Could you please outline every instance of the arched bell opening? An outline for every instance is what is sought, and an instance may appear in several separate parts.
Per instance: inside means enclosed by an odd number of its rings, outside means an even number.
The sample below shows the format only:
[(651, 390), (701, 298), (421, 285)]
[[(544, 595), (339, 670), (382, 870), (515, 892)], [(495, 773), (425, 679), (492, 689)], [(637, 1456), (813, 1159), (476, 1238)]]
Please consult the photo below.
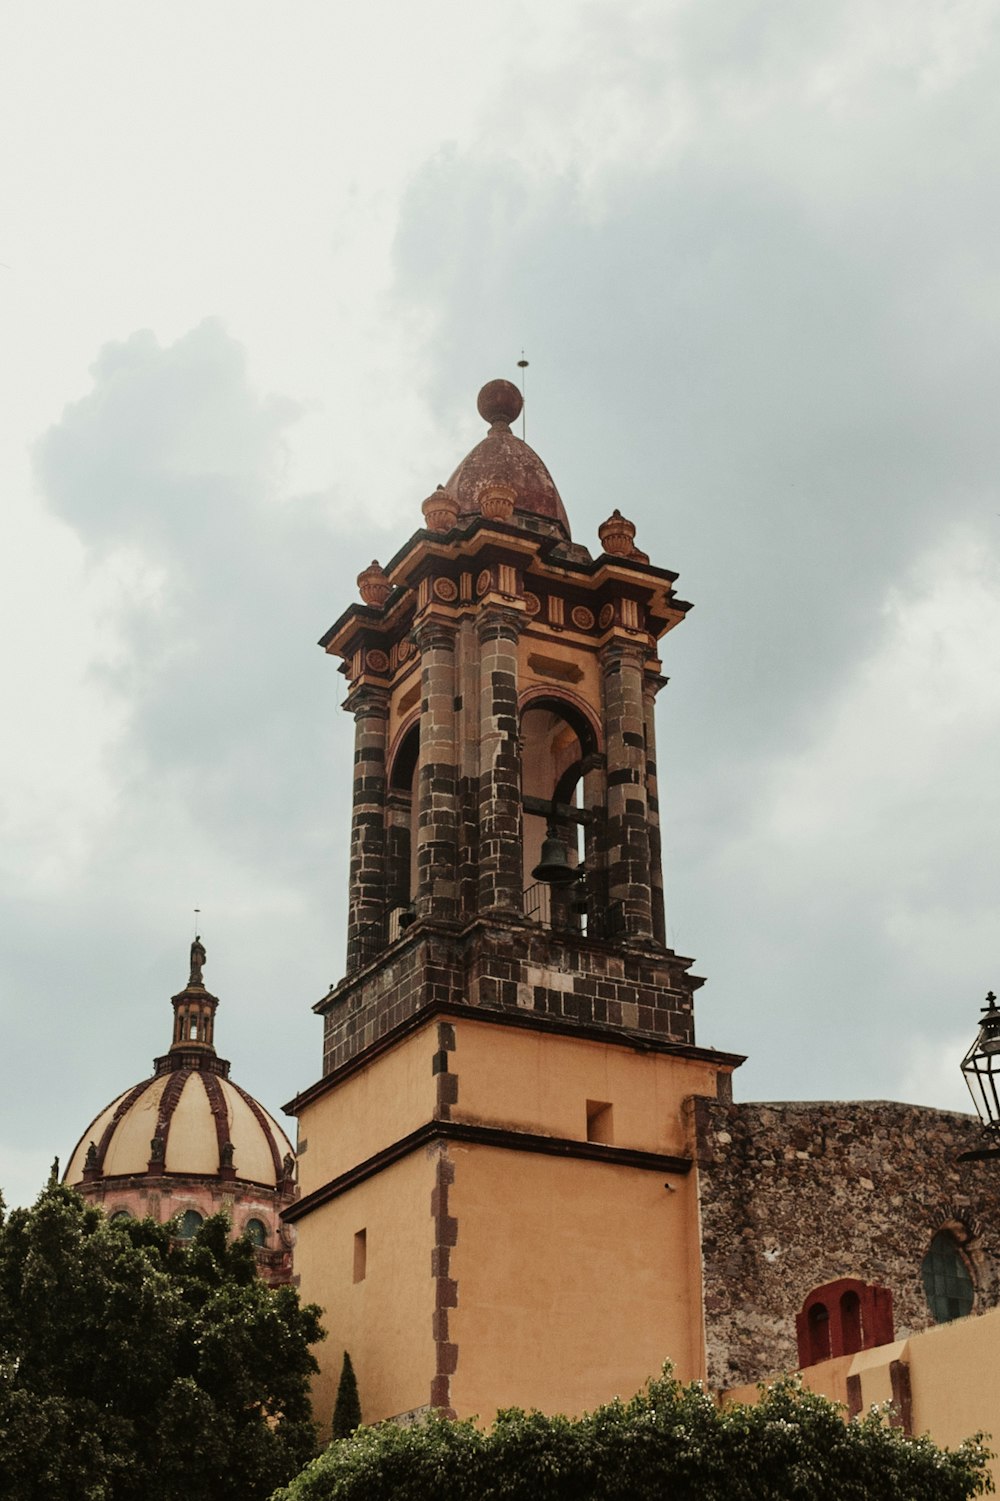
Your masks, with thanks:
[(420, 727), (417, 719), (402, 736), (392, 761), (388, 781), (386, 824), (386, 901), (389, 924), (388, 937), (390, 941), (399, 936), (400, 916), (410, 911), (416, 893), (417, 873), (417, 857), (415, 819), (420, 743)]
[(581, 711), (557, 698), (535, 699), (522, 712), (520, 723), (523, 827), (523, 881), (525, 892), (525, 916), (544, 924), (581, 931), (586, 927), (586, 889), (583, 881), (572, 874), (584, 865), (589, 852), (588, 837), (593, 811), (585, 806), (584, 762), (596, 747), (593, 729)]

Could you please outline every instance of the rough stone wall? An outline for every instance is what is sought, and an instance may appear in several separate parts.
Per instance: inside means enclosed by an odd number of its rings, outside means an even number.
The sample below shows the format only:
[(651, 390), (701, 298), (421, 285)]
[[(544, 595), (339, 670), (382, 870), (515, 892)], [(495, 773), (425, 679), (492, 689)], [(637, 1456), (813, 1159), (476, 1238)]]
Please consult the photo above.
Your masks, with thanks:
[(701, 1099), (695, 1103), (702, 1225), (704, 1297), (709, 1382), (719, 1388), (743, 1384), (798, 1366), (795, 1318), (810, 1290), (838, 1278), (853, 1276), (891, 1288), (897, 1339), (933, 1324), (921, 1282), (921, 1264), (934, 1233), (947, 1226), (962, 1244), (976, 1289), (976, 1313), (1000, 1302), (1000, 1162), (959, 1164), (958, 1154), (984, 1145), (975, 1117), (889, 1102), (723, 1104)]

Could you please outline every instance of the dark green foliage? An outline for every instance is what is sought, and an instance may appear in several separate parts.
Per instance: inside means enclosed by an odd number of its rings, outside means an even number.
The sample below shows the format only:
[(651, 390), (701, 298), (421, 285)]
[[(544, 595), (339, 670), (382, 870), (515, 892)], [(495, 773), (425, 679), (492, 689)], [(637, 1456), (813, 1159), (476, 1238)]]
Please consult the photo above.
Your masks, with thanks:
[(225, 1217), (210, 1218), (186, 1247), (173, 1242), (169, 1228), (147, 1220), (107, 1221), (99, 1210), (86, 1206), (75, 1192), (51, 1181), (32, 1209), (0, 1216), (0, 1499), (14, 1501), (245, 1501), (266, 1497), (299, 1469), (316, 1450), (307, 1386), (316, 1364), (308, 1346), (322, 1336), (315, 1307), (301, 1307), (294, 1289), (269, 1290), (256, 1275), (253, 1251), (244, 1241), (231, 1242)]
[(349, 1353), (345, 1350), (332, 1421), (332, 1436), (334, 1440), (346, 1438), (358, 1428), (361, 1422), (361, 1410), (356, 1378)]
[(629, 1402), (616, 1401), (577, 1421), (514, 1410), (500, 1413), (491, 1431), (482, 1433), (470, 1422), (435, 1421), (406, 1430), (388, 1422), (333, 1444), (273, 1501), (581, 1501), (962, 1501), (992, 1488), (985, 1467), (989, 1456), (977, 1439), (952, 1452), (940, 1450), (925, 1439), (908, 1440), (878, 1413), (848, 1424), (839, 1408), (788, 1379), (779, 1383), (754, 1406), (733, 1405), (719, 1409), (699, 1385), (682, 1386), (666, 1374)]

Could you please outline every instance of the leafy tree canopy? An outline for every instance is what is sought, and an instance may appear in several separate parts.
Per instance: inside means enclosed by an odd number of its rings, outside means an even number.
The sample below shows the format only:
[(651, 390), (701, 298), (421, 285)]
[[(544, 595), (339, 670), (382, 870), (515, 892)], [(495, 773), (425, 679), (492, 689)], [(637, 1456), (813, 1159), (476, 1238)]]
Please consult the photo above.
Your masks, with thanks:
[(986, 1468), (988, 1453), (976, 1438), (950, 1453), (923, 1439), (907, 1439), (879, 1413), (845, 1424), (840, 1408), (788, 1379), (777, 1384), (755, 1405), (717, 1406), (699, 1385), (681, 1386), (666, 1373), (629, 1402), (615, 1401), (576, 1421), (515, 1410), (501, 1412), (488, 1433), (469, 1422), (434, 1421), (406, 1429), (387, 1423), (333, 1444), (273, 1501), (506, 1501), (875, 1501), (962, 1501), (992, 1488)]
[(228, 1221), (221, 1215), (208, 1219), (191, 1242), (178, 1244), (169, 1227), (150, 1220), (110, 1220), (53, 1179), (32, 1208), (0, 1216), (0, 1498), (34, 1501), (255, 1501), (285, 1482), (316, 1452), (307, 1385), (316, 1364), (308, 1346), (323, 1336), (316, 1307), (302, 1307), (292, 1288), (270, 1289), (257, 1277), (252, 1247), (245, 1241), (230, 1242)]

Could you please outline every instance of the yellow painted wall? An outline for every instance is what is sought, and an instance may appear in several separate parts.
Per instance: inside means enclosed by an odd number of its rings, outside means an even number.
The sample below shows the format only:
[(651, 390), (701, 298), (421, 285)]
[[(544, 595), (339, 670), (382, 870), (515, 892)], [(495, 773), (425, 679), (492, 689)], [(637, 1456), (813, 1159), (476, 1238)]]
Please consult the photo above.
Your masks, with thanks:
[(450, 1263), (458, 1284), (458, 1306), (450, 1315), (450, 1337), (458, 1346), (458, 1366), (451, 1385), (452, 1403), (459, 1415), (491, 1418), (498, 1407), (518, 1405), (576, 1414), (616, 1395), (630, 1396), (670, 1358), (685, 1380), (703, 1376), (700, 1271), (694, 1177), (672, 1177), (669, 1191), (662, 1173), (592, 1162), (452, 1144), (449, 1150), (456, 1169), (448, 1208), (458, 1219), (458, 1241)]
[[(993, 1433), (992, 1449), (1000, 1449), (1000, 1309), (991, 1309), (986, 1313), (937, 1326), (908, 1340), (914, 1431), (929, 1431), (937, 1442), (953, 1447), (976, 1430)], [(995, 1483), (1000, 1487), (1000, 1461), (994, 1458), (992, 1471)]]
[[(704, 1376), (696, 1176), (455, 1142), (445, 1147), (457, 1170), (447, 1210), (459, 1223), (449, 1274), (458, 1281), (458, 1307), (450, 1311), (448, 1339), (460, 1347), (451, 1403), (460, 1414), (490, 1418), (500, 1406), (515, 1404), (576, 1413), (618, 1394), (630, 1396), (669, 1359), (685, 1380)], [(366, 1423), (427, 1404), (434, 1367), (431, 1192), (436, 1148), (421, 1149), (299, 1220), (295, 1263), (303, 1297), (322, 1305), (330, 1335), (319, 1356), (323, 1369), (314, 1398), (321, 1421), (329, 1421), (344, 1348), (355, 1362)], [(457, 1017), (449, 1067), (459, 1078), (454, 1120), (586, 1141), (588, 1099), (612, 1104), (611, 1145), (677, 1156), (692, 1155), (686, 1099), (693, 1093), (715, 1094), (716, 1069), (709, 1063)], [(305, 1196), (433, 1118), (437, 1092), (431, 1061), (438, 1047), (437, 1024), (432, 1021), (301, 1110), (299, 1134), (309, 1144), (298, 1161)], [(353, 1239), (362, 1227), (368, 1231), (369, 1272), (363, 1285), (353, 1283)]]
[[(369, 1424), (428, 1404), (435, 1360), (432, 1330), (434, 1291), (430, 1262), (435, 1230), (430, 1208), (437, 1161), (435, 1149), (421, 1149), (315, 1211), (301, 1223), (294, 1261), (304, 1299), (321, 1304), (327, 1339), (315, 1350), (322, 1370), (313, 1387), (314, 1410), (323, 1438), (327, 1438), (345, 1348), (355, 1366), (364, 1421)], [(354, 1236), (361, 1228), (367, 1231), (367, 1269), (364, 1281), (354, 1283)]]
[(716, 1095), (716, 1067), (706, 1062), (660, 1054), (635, 1052), (627, 1048), (585, 1039), (517, 1029), (461, 1019), (456, 1022), (456, 1048), (449, 1065), (459, 1078), (459, 1101), (452, 1109), (452, 1119), (586, 1140), (586, 1100), (605, 1100), (613, 1105), (613, 1145), (679, 1156), (692, 1150), (683, 1101), (692, 1094)]
[[(927, 1433), (939, 1445), (954, 1448), (977, 1431), (993, 1435), (989, 1448), (1000, 1449), (1000, 1307), (977, 1316), (960, 1319), (922, 1331), (909, 1339), (821, 1362), (800, 1371), (804, 1383), (809, 1389), (847, 1405), (847, 1377), (860, 1376), (862, 1410), (891, 1401), (890, 1364), (897, 1359), (909, 1366), (912, 1403), (911, 1417), (913, 1434)], [(759, 1391), (756, 1386), (730, 1389), (722, 1395), (725, 1402), (755, 1402)], [(991, 1469), (995, 1485), (1000, 1486), (1000, 1460), (994, 1458)]]
[(432, 1072), (432, 1058), (437, 1049), (436, 1023), (430, 1022), (299, 1111), (299, 1141), (308, 1144), (298, 1159), (299, 1184), (304, 1197), (433, 1118), (437, 1084)]

